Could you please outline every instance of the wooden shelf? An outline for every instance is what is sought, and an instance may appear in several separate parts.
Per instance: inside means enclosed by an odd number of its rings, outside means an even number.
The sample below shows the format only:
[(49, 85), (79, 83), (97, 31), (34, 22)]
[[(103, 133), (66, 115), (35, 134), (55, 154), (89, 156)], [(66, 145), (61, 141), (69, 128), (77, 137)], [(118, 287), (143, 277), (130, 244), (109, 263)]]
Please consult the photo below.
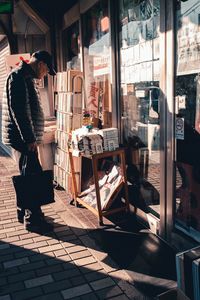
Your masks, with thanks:
[[(122, 211), (129, 211), (128, 188), (127, 184), (124, 149), (120, 148), (113, 151), (107, 151), (102, 153), (96, 154), (89, 156), (84, 156), (92, 160), (92, 164), (94, 184), (96, 196), (95, 198), (96, 202), (96, 208), (92, 206), (83, 199), (87, 199), (83, 196), (84, 192), (78, 194), (77, 189), (77, 184), (74, 169), (74, 165), (72, 151), (69, 151), (69, 156), (71, 168), (74, 196), (75, 205), (80, 204), (88, 209), (98, 217), (100, 225), (103, 225), (103, 217), (112, 214)], [(120, 167), (122, 175), (118, 184), (111, 194), (111, 195), (106, 204), (106, 209), (102, 208), (101, 201), (99, 182), (98, 167), (98, 161), (101, 159), (107, 158), (110, 157), (120, 157)], [(115, 198), (124, 186), (125, 199), (125, 203), (122, 207), (118, 208), (112, 209), (108, 206), (111, 206)]]

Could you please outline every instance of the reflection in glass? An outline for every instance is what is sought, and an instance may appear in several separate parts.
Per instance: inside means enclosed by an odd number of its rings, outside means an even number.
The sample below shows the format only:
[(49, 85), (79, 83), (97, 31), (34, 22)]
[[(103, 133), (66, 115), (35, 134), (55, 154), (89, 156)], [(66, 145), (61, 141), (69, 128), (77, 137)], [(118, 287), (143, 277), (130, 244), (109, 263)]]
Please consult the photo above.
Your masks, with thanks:
[(200, 188), (200, 121), (200, 76), (199, 78), (200, 70), (199, 64), (200, 58), (200, 34), (199, 27), (200, 5), (199, 1), (189, 0), (185, 2), (177, 1), (176, 20), (176, 46), (177, 50), (176, 55), (177, 62), (176, 75), (175, 98), (176, 128), (175, 134), (176, 136), (176, 178), (175, 201), (175, 208), (176, 226), (198, 240), (200, 240)]
[(111, 98), (110, 75), (110, 34), (108, 10), (108, 1), (102, 0), (95, 5), (86, 12), (83, 16), (83, 20), (84, 24), (83, 29), (84, 62), (86, 92), (87, 106), (89, 113), (95, 117), (103, 127), (112, 127), (112, 115)]
[(80, 70), (80, 43), (79, 26), (79, 22), (77, 21), (64, 31), (63, 34), (64, 57), (64, 61), (65, 69), (70, 70), (68, 69), (73, 69)]
[(128, 153), (127, 157), (128, 165), (128, 180), (133, 183), (133, 192), (132, 197), (133, 204), (146, 212), (150, 212), (159, 217), (159, 202), (160, 180), (160, 127), (159, 98), (160, 91), (159, 86), (160, 68), (159, 59), (160, 55), (159, 50), (159, 19), (160, 9), (159, 5), (160, 1), (133, 1), (120, 1), (120, 48), (121, 70), (121, 87), (123, 131), (124, 141), (128, 148)]

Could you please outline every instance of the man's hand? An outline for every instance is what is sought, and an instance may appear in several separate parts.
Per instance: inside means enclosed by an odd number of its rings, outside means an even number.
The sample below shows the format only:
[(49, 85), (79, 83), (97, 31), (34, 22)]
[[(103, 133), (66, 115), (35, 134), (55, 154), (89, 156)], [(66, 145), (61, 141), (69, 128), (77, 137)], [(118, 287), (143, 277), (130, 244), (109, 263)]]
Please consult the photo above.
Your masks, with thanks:
[(37, 144), (38, 143), (35, 142), (27, 144), (28, 150), (29, 151), (33, 152), (37, 152)]

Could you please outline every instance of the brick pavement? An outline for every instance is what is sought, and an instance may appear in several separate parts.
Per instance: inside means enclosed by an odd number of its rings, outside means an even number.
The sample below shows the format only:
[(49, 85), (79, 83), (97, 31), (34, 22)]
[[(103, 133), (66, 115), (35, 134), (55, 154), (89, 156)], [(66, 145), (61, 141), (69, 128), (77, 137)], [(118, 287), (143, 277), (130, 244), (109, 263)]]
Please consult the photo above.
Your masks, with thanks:
[(11, 180), (11, 176), (17, 173), (17, 167), (14, 161), (2, 153), (0, 156), (0, 300), (20, 300), (31, 299), (36, 300), (85, 299), (113, 299), (117, 300), (132, 299), (145, 299), (129, 282), (130, 279), (125, 271), (119, 270), (117, 266), (95, 243), (88, 235), (87, 228), (99, 227), (96, 217), (86, 210), (83, 210), (67, 205), (67, 197), (65, 191), (56, 191), (56, 203), (42, 207), (45, 215), (54, 225), (54, 232), (47, 235), (42, 235), (29, 232), (23, 229), (23, 225), (17, 222), (15, 204), (15, 195)]

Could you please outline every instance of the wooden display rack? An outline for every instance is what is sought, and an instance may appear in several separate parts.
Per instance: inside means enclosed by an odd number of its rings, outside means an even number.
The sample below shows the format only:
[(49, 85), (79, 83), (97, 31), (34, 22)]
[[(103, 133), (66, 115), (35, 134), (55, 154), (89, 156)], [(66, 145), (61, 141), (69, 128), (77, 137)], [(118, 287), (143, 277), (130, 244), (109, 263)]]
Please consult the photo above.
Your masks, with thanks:
[[(81, 195), (77, 193), (77, 185), (74, 168), (73, 156), (71, 151), (69, 151), (69, 156), (71, 168), (74, 193), (74, 199), (76, 207), (78, 203), (85, 207), (95, 214), (98, 217), (100, 226), (101, 225), (103, 225), (103, 217), (112, 214), (116, 213), (120, 211), (126, 211), (128, 212), (130, 210), (128, 196), (128, 190), (126, 173), (125, 160), (125, 156), (124, 149), (119, 149), (112, 151), (108, 151), (101, 153), (92, 155), (86, 158), (90, 158), (92, 161), (93, 176), (95, 187), (96, 195), (97, 209), (91, 206), (87, 203), (84, 201), (84, 197), (80, 198)], [(122, 173), (122, 182), (116, 187), (115, 192), (115, 196), (124, 186), (124, 193), (125, 203), (122, 207), (113, 209), (103, 210), (101, 206), (100, 190), (99, 188), (98, 163), (99, 159), (103, 159), (109, 157), (119, 157), (120, 159), (120, 166)], [(112, 202), (112, 197), (108, 200)]]

